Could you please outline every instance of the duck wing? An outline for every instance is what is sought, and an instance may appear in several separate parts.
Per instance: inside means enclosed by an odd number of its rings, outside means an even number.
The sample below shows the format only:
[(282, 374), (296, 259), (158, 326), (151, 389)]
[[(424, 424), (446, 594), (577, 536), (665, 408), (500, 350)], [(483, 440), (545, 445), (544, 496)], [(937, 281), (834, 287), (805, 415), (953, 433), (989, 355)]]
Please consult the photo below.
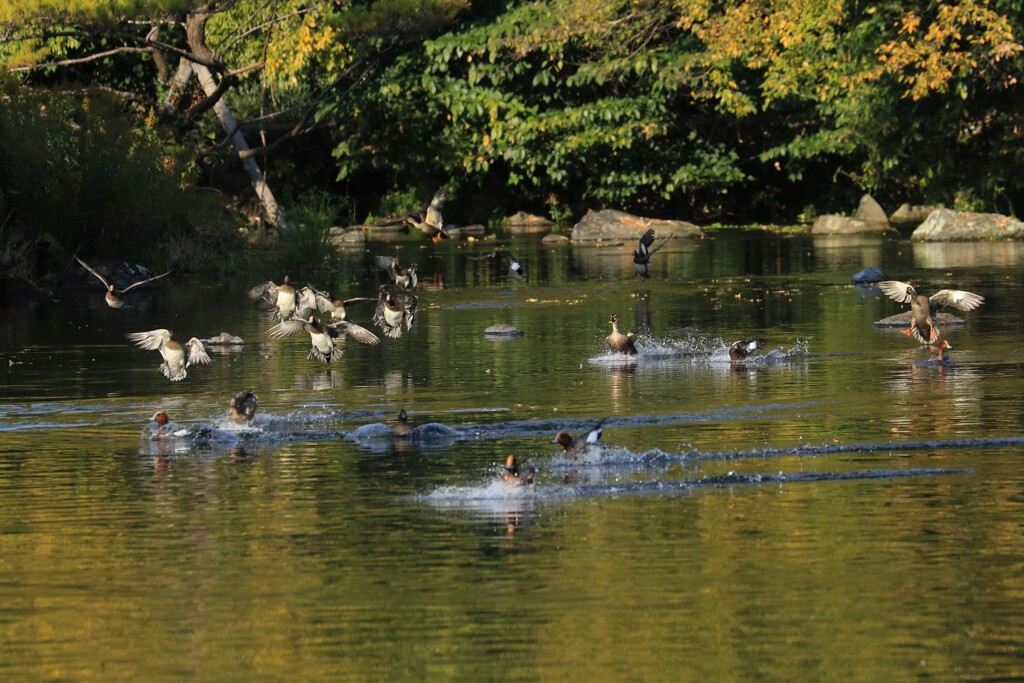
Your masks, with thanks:
[(173, 271), (168, 271), (162, 274), (136, 282), (130, 285), (123, 290), (121, 290), (121, 294), (125, 294), (137, 287), (141, 286), (159, 279), (168, 275)]
[(279, 323), (267, 330), (267, 336), (273, 339), (280, 339), (292, 336), (306, 329), (309, 323), (304, 319), (292, 317)]
[(427, 207), (425, 213), (425, 223), (439, 230), (443, 227), (442, 209), (446, 200), (446, 189), (442, 186), (435, 194), (429, 205)]
[(323, 292), (310, 285), (307, 285), (297, 292), (297, 310), (308, 309), (320, 311), (334, 311), (334, 305), (329, 293)]
[(984, 302), (984, 297), (980, 295), (968, 291), (948, 289), (943, 289), (929, 297), (929, 305), (937, 309), (949, 306), (964, 311), (974, 310)]
[(375, 255), (375, 264), (378, 269), (389, 273), (398, 268), (397, 258), (393, 256)]
[(126, 336), (139, 347), (145, 350), (158, 350), (172, 338), (172, 334), (169, 330), (163, 329), (157, 329), (152, 331), (144, 332), (128, 333)]
[(250, 300), (255, 301), (261, 298), (267, 297), (275, 300), (279, 286), (272, 281), (267, 281), (257, 285), (250, 289), (247, 295)]
[(592, 428), (586, 433), (585, 443), (592, 445), (598, 443), (603, 433), (603, 426), (608, 418), (606, 417), (601, 420)]
[(649, 228), (639, 239), (639, 243), (638, 254), (644, 258), (648, 257), (650, 253), (649, 248), (653, 244), (655, 237), (655, 233), (653, 228)]
[(359, 325), (345, 321), (339, 321), (326, 326), (331, 330), (351, 337), (364, 344), (376, 345), (380, 343), (380, 339), (374, 333)]
[(916, 291), (912, 285), (908, 283), (899, 281), (883, 281), (876, 284), (880, 290), (888, 297), (900, 303), (910, 303), (913, 297), (916, 296)]
[(418, 301), (414, 295), (410, 295), (410, 301), (405, 305), (406, 310), (405, 321), (406, 329), (410, 330), (413, 324), (417, 309)]
[(201, 341), (197, 338), (193, 337), (186, 344), (188, 360), (186, 366), (196, 364), (202, 364), (206, 365), (211, 363), (211, 359)]
[(105, 278), (93, 268), (87, 264), (76, 255), (75, 254), (75, 258), (79, 264), (103, 283), (106, 288), (110, 289), (111, 286)]
[(272, 281), (268, 281), (251, 288), (247, 295), (249, 299), (255, 302), (260, 309), (266, 311), (275, 310), (280, 286)]

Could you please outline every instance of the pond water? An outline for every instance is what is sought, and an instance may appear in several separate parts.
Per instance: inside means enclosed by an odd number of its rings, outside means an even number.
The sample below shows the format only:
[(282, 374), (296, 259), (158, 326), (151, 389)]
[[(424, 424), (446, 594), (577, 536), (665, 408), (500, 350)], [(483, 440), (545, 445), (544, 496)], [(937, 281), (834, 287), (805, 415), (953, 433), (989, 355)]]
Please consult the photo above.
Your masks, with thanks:
[[(244, 297), (249, 286), (281, 273), (255, 273), (245, 282), (170, 281), (137, 294), (121, 312), (106, 307), (101, 290), (65, 291), (59, 301), (6, 302), (0, 325), (0, 678), (7, 680), (810, 680), (1008, 679), (1024, 676), (1024, 324), (1024, 244), (915, 245), (893, 238), (818, 238), (725, 230), (704, 241), (674, 240), (652, 258), (650, 280), (634, 279), (629, 244), (614, 247), (544, 246), (533, 235), (471, 244), (377, 243), (345, 255), (337, 271), (309, 274), (309, 281), (340, 296), (373, 296), (382, 275), (373, 270), (374, 253), (420, 263), (417, 318), (410, 332), (372, 347), (347, 341), (343, 358), (329, 366), (306, 359), (310, 337), (268, 340), (269, 320)], [(871, 323), (905, 309), (871, 288), (850, 286), (852, 274), (871, 264), (930, 293), (947, 286), (979, 292), (987, 302), (944, 333), (954, 345), (950, 365), (937, 365), (909, 338)], [(229, 332), (246, 340), (244, 347), (211, 347), (212, 365), (189, 367), (187, 380), (172, 384), (158, 371), (159, 355), (130, 345), (126, 333), (171, 328), (179, 341)], [(228, 399), (241, 389), (253, 389), (261, 405), (253, 426), (219, 441), (149, 440), (150, 416), (160, 408), (183, 428), (225, 428)], [(583, 433), (603, 419), (606, 448), (570, 462), (551, 441), (558, 430)], [(641, 335), (637, 358), (612, 357), (604, 344), (610, 314)], [(510, 452), (536, 465), (536, 486), (516, 489), (497, 482)], [(491, 262), (466, 259), (494, 248), (510, 248), (527, 269), (526, 281), (511, 281)], [(374, 423), (393, 424), (402, 407), (421, 431), (414, 439), (391, 440)], [(735, 339), (759, 339), (762, 348), (747, 363), (730, 363), (725, 348)], [(491, 340), (480, 333), (497, 322), (516, 325), (526, 336)], [(371, 327), (372, 306), (350, 308), (350, 317)]]

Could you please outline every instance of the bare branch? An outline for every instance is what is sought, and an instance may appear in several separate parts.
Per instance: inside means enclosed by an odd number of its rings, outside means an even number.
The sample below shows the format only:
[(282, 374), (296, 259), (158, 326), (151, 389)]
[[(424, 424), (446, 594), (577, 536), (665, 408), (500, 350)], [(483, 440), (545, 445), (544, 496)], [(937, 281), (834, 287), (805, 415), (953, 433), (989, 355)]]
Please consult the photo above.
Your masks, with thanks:
[(94, 61), (119, 54), (130, 53), (149, 53), (151, 48), (124, 46), (122, 47), (113, 49), (79, 58), (66, 59), (53, 62), (44, 62), (32, 65), (10, 68), (9, 72), (26, 72), (56, 66), (65, 66), (86, 63)]

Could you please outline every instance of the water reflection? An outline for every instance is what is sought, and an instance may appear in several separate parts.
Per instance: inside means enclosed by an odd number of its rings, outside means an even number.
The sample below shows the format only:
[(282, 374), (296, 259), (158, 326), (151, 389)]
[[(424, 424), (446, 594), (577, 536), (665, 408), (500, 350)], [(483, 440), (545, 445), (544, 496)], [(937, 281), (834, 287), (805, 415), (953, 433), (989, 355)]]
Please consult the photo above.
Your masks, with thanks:
[[(1024, 430), (1019, 312), (1024, 305), (1024, 258), (1017, 245), (986, 245), (918, 263), (919, 246), (889, 237), (850, 242), (722, 230), (706, 241), (673, 240), (650, 260), (651, 279), (636, 281), (627, 243), (619, 247), (545, 246), (532, 237), (504, 237), (487, 245), (458, 242), (425, 249), (410, 241), (350, 251), (334, 271), (308, 274), (310, 280), (353, 295), (373, 290), (375, 252), (421, 264), (421, 284), (436, 272), (448, 286), (418, 290), (422, 317), (405, 335), (372, 348), (351, 348), (329, 368), (310, 366), (302, 346), (265, 340), (266, 323), (234, 283), (201, 283), (155, 291), (147, 308), (114, 312), (93, 307), (84, 292), (44, 305), (10, 306), (0, 320), (0, 539), (5, 591), (0, 613), (0, 661), (11, 680), (82, 678), (169, 680), (425, 678), (442, 669), (451, 678), (573, 679), (585, 676), (688, 679), (807, 678), (856, 666), (869, 680), (900, 680), (910, 671), (994, 678), (1015, 676), (1024, 639), (1019, 608)], [(953, 364), (929, 365), (916, 345), (872, 327), (892, 306), (846, 285), (864, 264), (895, 272), (952, 267), (991, 299), (954, 334)], [(177, 320), (206, 338), (226, 329), (248, 341), (181, 385), (171, 385), (128, 345), (123, 333)], [(156, 408), (184, 424), (229, 431), (238, 443), (175, 445), (141, 438)], [(609, 449), (571, 462), (550, 441), (559, 430), (579, 433), (605, 417)], [(604, 338), (612, 311), (644, 333), (635, 359), (610, 356)], [(528, 267), (526, 282), (503, 279), (465, 254), (507, 248)], [(226, 425), (227, 401), (242, 387), (260, 395), (260, 412), (245, 430)], [(509, 452), (537, 466), (537, 485), (510, 490), (497, 479)], [(389, 427), (401, 407), (437, 433), (395, 440)], [(526, 336), (498, 345), (480, 334), (496, 322), (514, 324)], [(738, 337), (763, 342), (747, 363), (730, 362), (726, 349)], [(943, 635), (906, 645), (908, 632)], [(700, 590), (680, 590), (680, 576), (700, 583)]]
[(812, 235), (812, 243), (816, 260), (820, 269), (841, 272), (848, 271), (851, 276), (863, 268), (870, 266), (876, 267), (885, 262), (885, 247), (887, 240), (879, 236), (857, 235)]
[(910, 247), (913, 257), (914, 266), (918, 268), (932, 269), (1013, 267), (1017, 267), (1024, 262), (1024, 242), (985, 242), (959, 242), (955, 243), (939, 242), (912, 243)]

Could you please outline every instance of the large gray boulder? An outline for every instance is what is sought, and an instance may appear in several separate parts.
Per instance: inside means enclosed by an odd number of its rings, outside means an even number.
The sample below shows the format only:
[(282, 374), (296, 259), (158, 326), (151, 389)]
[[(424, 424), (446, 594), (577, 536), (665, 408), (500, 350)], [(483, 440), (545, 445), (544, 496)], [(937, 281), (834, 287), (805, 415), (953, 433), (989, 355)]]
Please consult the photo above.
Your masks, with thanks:
[(998, 214), (986, 214), (966, 212), (959, 212), (947, 209), (939, 209), (931, 213), (928, 217), (911, 235), (911, 240), (917, 242), (962, 241), (1024, 240), (1024, 223), (1016, 219)]
[(645, 218), (614, 210), (602, 210), (596, 212), (590, 211), (573, 227), (571, 235), (573, 241), (596, 241), (600, 240), (635, 241), (648, 229), (653, 228), (657, 239), (663, 239), (671, 236), (685, 238), (702, 238), (706, 236), (700, 228), (693, 224), (683, 221)]
[(338, 247), (343, 247), (362, 246), (366, 241), (367, 237), (361, 226), (357, 227), (344, 228), (337, 226), (332, 226), (329, 230), (328, 242), (332, 245)]
[(888, 224), (889, 220), (887, 214), (873, 197), (869, 194), (864, 194), (861, 199), (854, 218), (870, 223), (872, 222), (877, 223)]
[(934, 210), (946, 208), (943, 204), (923, 205), (911, 205), (908, 203), (903, 203), (890, 217), (890, 223), (897, 225), (920, 225)]
[(554, 226), (554, 223), (545, 217), (527, 213), (523, 211), (519, 211), (511, 216), (504, 218), (501, 222), (502, 227), (506, 230), (512, 233), (533, 233), (546, 232)]
[(867, 221), (853, 217), (826, 214), (818, 217), (814, 222), (811, 233), (817, 235), (838, 235), (881, 234), (890, 229), (887, 222)]

